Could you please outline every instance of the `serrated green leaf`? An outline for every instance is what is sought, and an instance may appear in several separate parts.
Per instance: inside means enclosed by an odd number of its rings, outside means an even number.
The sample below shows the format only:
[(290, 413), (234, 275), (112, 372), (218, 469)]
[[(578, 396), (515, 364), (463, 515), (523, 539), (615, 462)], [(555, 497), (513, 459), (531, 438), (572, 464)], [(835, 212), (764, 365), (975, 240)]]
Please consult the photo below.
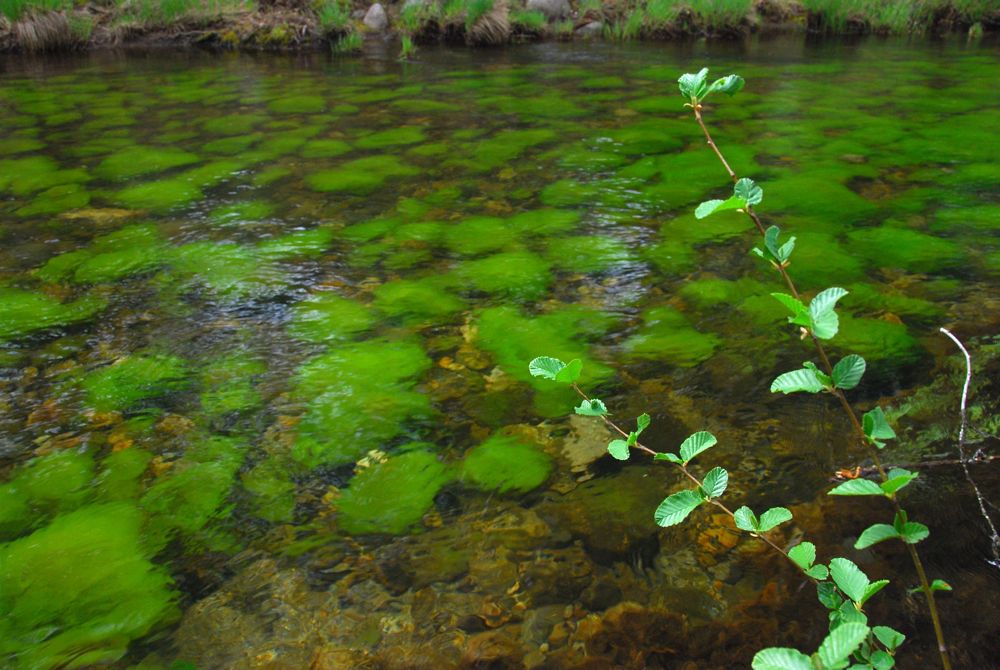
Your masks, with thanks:
[(799, 544), (791, 548), (788, 552), (788, 557), (801, 568), (807, 571), (814, 563), (816, 556), (816, 548), (814, 544), (806, 541)]
[(951, 591), (953, 590), (950, 584), (945, 581), (941, 579), (934, 579), (931, 585), (931, 591)]
[(867, 637), (870, 631), (869, 626), (859, 623), (846, 623), (830, 631), (830, 632), (821, 644), (817, 652), (820, 660), (825, 668), (834, 668), (839, 666), (853, 654)]
[(796, 237), (792, 236), (779, 249), (778, 256), (779, 262), (785, 262), (789, 260), (794, 250), (796, 242)]
[(758, 532), (759, 521), (756, 516), (750, 508), (746, 506), (742, 506), (734, 512), (734, 522), (739, 529), (749, 532)]
[(532, 376), (541, 377), (552, 380), (555, 380), (559, 371), (566, 367), (565, 363), (558, 359), (550, 357), (537, 357), (529, 363), (529, 371)]
[(821, 581), (827, 579), (829, 572), (828, 568), (823, 564), (817, 564), (806, 570), (806, 574), (815, 579)]
[(559, 383), (571, 384), (578, 379), (582, 371), (582, 363), (581, 359), (573, 359), (557, 372), (554, 380)]
[(837, 610), (844, 602), (843, 598), (838, 593), (835, 585), (829, 582), (823, 582), (817, 585), (817, 596), (819, 601), (830, 610)]
[(803, 368), (784, 373), (778, 376), (772, 383), (770, 389), (772, 393), (780, 392), (787, 394), (798, 392), (818, 393), (824, 390), (825, 388), (822, 382), (812, 370)]
[(791, 512), (787, 509), (783, 507), (777, 507), (769, 509), (762, 514), (759, 521), (758, 528), (760, 532), (766, 532), (785, 522), (789, 521), (793, 518)]
[(707, 93), (708, 87), (706, 80), (708, 72), (708, 68), (703, 68), (697, 73), (684, 73), (678, 80), (678, 84), (681, 95), (689, 99), (700, 99)]
[(604, 416), (608, 414), (605, 404), (600, 399), (591, 399), (589, 400), (583, 400), (579, 406), (575, 408), (575, 413), (580, 415), (598, 417)]
[(713, 434), (707, 431), (699, 431), (687, 437), (680, 446), (679, 453), (685, 464), (689, 462), (696, 456), (717, 444), (717, 439)]
[(785, 293), (776, 292), (770, 294), (791, 312), (793, 316), (788, 319), (790, 323), (806, 327), (810, 326), (811, 323), (808, 310), (804, 304), (799, 300)]
[(723, 495), (727, 487), (729, 475), (727, 471), (720, 467), (715, 467), (706, 474), (702, 482), (702, 486), (707, 498), (717, 498)]
[(742, 89), (745, 84), (745, 80), (740, 76), (735, 74), (731, 74), (717, 80), (710, 85), (708, 93), (720, 92), (732, 96)]
[(654, 460), (666, 460), (672, 463), (679, 464), (683, 463), (682, 459), (675, 454), (667, 452), (668, 453), (658, 453), (654, 455)]
[(656, 509), (654, 513), (654, 520), (660, 527), (668, 527), (680, 523), (705, 500), (697, 490), (685, 490), (671, 495), (664, 499)]
[(752, 670), (815, 670), (813, 663), (808, 656), (797, 650), (790, 648), (766, 648), (756, 653), (752, 661)]
[(848, 294), (847, 290), (837, 287), (833, 287), (820, 292), (809, 304), (810, 329), (817, 338), (824, 339), (830, 339), (835, 336), (839, 329), (839, 318), (834, 310), (837, 301), (842, 297)]
[(846, 481), (831, 490), (828, 495), (856, 496), (873, 495), (885, 495), (882, 489), (876, 482), (861, 478)]
[(890, 670), (895, 667), (895, 660), (890, 654), (882, 650), (875, 650), (872, 654), (870, 659), (871, 663), (870, 667), (874, 670)]
[(888, 475), (888, 479), (880, 485), (883, 491), (888, 495), (894, 494), (919, 476), (917, 473), (913, 473), (900, 468), (891, 469)]
[(858, 602), (864, 597), (865, 589), (870, 585), (870, 580), (858, 566), (846, 558), (835, 558), (830, 561), (830, 569), (831, 575), (838, 588), (854, 602)]
[(841, 359), (834, 367), (832, 371), (832, 377), (836, 387), (845, 390), (849, 390), (855, 388), (860, 381), (866, 369), (866, 361), (860, 356), (855, 354), (851, 354)]
[(861, 607), (872, 597), (889, 584), (889, 580), (878, 580), (878, 581), (871, 583), (865, 590), (862, 600), (858, 602), (858, 606)]
[(646, 413), (642, 413), (636, 420), (637, 424), (637, 433), (640, 434), (650, 425), (651, 421), (650, 415)]
[(883, 541), (899, 537), (899, 534), (893, 526), (886, 524), (875, 524), (864, 530), (853, 546), (857, 549), (864, 549)]
[(889, 424), (881, 407), (878, 406), (863, 415), (863, 428), (866, 435), (873, 441), (891, 439), (895, 438), (896, 434)]
[(780, 233), (780, 228), (775, 225), (771, 225), (766, 229), (764, 237), (764, 245), (765, 247), (776, 260), (779, 252), (778, 241)]
[(608, 444), (607, 451), (613, 457), (618, 460), (628, 460), (630, 454), (629, 445), (625, 440), (615, 439)]
[(889, 650), (893, 651), (899, 647), (906, 639), (905, 635), (888, 626), (874, 626), (872, 631), (877, 639)]
[(930, 534), (929, 529), (926, 525), (916, 522), (906, 522), (903, 526), (899, 533), (900, 538), (908, 544), (915, 544), (927, 538)]
[(864, 612), (860, 611), (853, 602), (848, 600), (839, 607), (831, 618), (831, 629), (839, 625), (847, 623), (856, 623), (867, 624), (868, 619)]
[(822, 385), (826, 388), (833, 388), (833, 378), (821, 371), (814, 363), (808, 361), (803, 363), (803, 367), (813, 372)]
[(734, 196), (724, 200), (716, 199), (705, 201), (698, 205), (695, 211), (695, 215), (696, 219), (702, 219), (715, 213), (723, 211), (736, 210), (745, 207), (746, 203), (740, 198)]
[(747, 205), (752, 206), (759, 204), (763, 198), (763, 190), (755, 181), (749, 178), (740, 178), (734, 186), (734, 196), (743, 200)]

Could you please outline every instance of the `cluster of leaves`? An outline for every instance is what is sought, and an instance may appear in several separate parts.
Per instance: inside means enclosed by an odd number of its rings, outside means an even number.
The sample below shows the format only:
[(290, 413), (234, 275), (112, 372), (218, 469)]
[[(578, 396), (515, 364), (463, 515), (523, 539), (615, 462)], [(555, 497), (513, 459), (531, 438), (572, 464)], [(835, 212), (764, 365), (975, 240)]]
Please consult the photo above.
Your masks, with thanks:
[[(818, 600), (828, 609), (830, 633), (812, 655), (790, 648), (767, 648), (756, 654), (751, 667), (757, 670), (886, 670), (895, 666), (894, 654), (905, 638), (901, 633), (885, 626), (870, 626), (863, 606), (889, 583), (887, 579), (872, 581), (857, 565), (843, 557), (833, 558), (828, 565), (816, 562), (816, 545), (803, 541), (786, 552), (764, 537), (769, 545), (783, 554), (817, 585)], [(772, 393), (831, 393), (843, 398), (843, 392), (858, 387), (867, 368), (865, 359), (850, 353), (831, 367), (819, 341), (836, 337), (840, 323), (836, 304), (849, 292), (837, 286), (820, 291), (806, 306), (786, 272), (795, 248), (794, 236), (782, 242), (780, 229), (774, 225), (765, 230), (752, 209), (763, 201), (763, 188), (747, 177), (735, 181), (732, 197), (701, 202), (694, 213), (698, 219), (731, 210), (749, 215), (763, 234), (764, 244), (752, 252), (780, 273), (792, 292), (770, 294), (791, 313), (787, 321), (798, 328), (803, 338), (813, 338), (826, 367), (825, 371), (810, 360), (800, 368), (780, 374), (771, 385)], [(544, 356), (531, 361), (528, 369), (532, 375), (572, 386), (584, 399), (574, 412), (603, 419), (625, 437), (608, 443), (608, 453), (617, 460), (627, 460), (633, 447), (677, 467), (696, 486), (667, 495), (654, 512), (654, 521), (663, 528), (679, 524), (703, 504), (714, 504), (732, 516), (735, 527), (758, 538), (792, 519), (792, 513), (784, 507), (771, 507), (758, 516), (748, 505), (731, 512), (720, 500), (728, 488), (729, 474), (723, 467), (713, 467), (699, 479), (687, 469), (694, 459), (718, 443), (715, 436), (705, 430), (691, 434), (675, 452), (656, 452), (638, 443), (639, 437), (652, 421), (647, 413), (636, 419), (636, 429), (627, 433), (611, 421), (604, 401), (588, 397), (576, 384), (583, 368), (580, 358), (567, 362)], [(930, 535), (927, 526), (910, 520), (895, 498), (918, 475), (903, 469), (892, 469), (880, 483), (865, 479), (847, 480), (828, 493), (840, 496), (876, 496), (888, 498), (897, 510), (892, 524), (875, 524), (861, 533), (854, 546), (860, 550), (891, 538), (913, 545)], [(679, 77), (679, 90), (701, 123), (701, 102), (712, 93), (735, 94), (744, 87), (744, 79), (732, 74), (709, 83), (708, 68)], [(864, 414), (861, 423), (864, 439), (878, 450), (896, 436), (879, 406)], [(930, 590), (951, 590), (945, 582), (936, 579)]]
[[(889, 584), (888, 580), (872, 581), (856, 564), (845, 558), (833, 558), (828, 565), (816, 562), (816, 546), (810, 542), (800, 542), (785, 554), (803, 573), (817, 584), (818, 599), (829, 611), (830, 633), (811, 657), (790, 648), (769, 648), (758, 653), (753, 660), (753, 670), (840, 670), (854, 661), (853, 669), (885, 670), (895, 666), (893, 655), (905, 636), (886, 626), (870, 627), (863, 609), (868, 600)], [(680, 524), (703, 504), (715, 504), (728, 511), (719, 501), (728, 488), (729, 472), (720, 466), (710, 468), (700, 480), (687, 469), (693, 461), (719, 442), (711, 432), (699, 431), (687, 437), (674, 452), (654, 452), (645, 447), (655, 461), (666, 461), (681, 469), (686, 477), (696, 482), (696, 486), (673, 493), (665, 498), (654, 511), (654, 522), (662, 528)], [(745, 504), (732, 513), (735, 527), (753, 536), (760, 536), (793, 519), (792, 513), (786, 507), (773, 507), (758, 515)], [(534, 376), (575, 387), (582, 372), (582, 363), (578, 358), (566, 363), (553, 357), (539, 357), (529, 363), (529, 372)], [(878, 490), (878, 494), (891, 496), (915, 478), (915, 474), (900, 470), (881, 486), (866, 480), (850, 480), (830, 493), (840, 495), (870, 495), (867, 484)], [(862, 548), (891, 537), (917, 538), (927, 527), (902, 519), (893, 526), (878, 524), (865, 531), (855, 546)], [(638, 437), (651, 425), (651, 417), (645, 413), (636, 418), (636, 429), (627, 433), (627, 438), (611, 440), (606, 448), (614, 459), (628, 460), (632, 448), (639, 447)], [(584, 396), (575, 413), (607, 419), (608, 412), (604, 401)]]

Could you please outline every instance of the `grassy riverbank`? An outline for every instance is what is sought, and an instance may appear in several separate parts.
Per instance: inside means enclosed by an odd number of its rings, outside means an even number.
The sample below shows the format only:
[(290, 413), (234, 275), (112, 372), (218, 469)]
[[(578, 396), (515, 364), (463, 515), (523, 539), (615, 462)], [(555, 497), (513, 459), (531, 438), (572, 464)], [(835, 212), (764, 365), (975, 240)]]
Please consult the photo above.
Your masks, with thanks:
[(835, 34), (936, 34), (959, 32), (974, 37), (1000, 28), (1000, 8), (994, 0), (571, 0), (408, 0), (384, 3), (386, 27), (365, 18), (371, 4), (362, 0), (71, 0), (0, 0), (0, 51), (54, 51), (118, 45), (168, 43), (256, 49), (327, 48), (349, 51), (359, 49), (366, 36), (388, 33), (416, 43), (445, 42), (481, 45), (544, 39), (671, 39), (695, 36), (732, 37), (760, 30), (782, 30)]

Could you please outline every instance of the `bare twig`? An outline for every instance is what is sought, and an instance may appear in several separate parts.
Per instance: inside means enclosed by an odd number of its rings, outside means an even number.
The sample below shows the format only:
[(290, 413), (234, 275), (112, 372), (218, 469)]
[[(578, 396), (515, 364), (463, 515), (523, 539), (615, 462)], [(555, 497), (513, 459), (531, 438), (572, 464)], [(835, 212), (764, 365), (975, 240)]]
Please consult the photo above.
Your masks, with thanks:
[(994, 567), (1000, 569), (1000, 537), (994, 524), (986, 509), (986, 503), (980, 490), (970, 474), (965, 454), (965, 436), (967, 425), (967, 402), (972, 373), (972, 367), (971, 356), (960, 340), (948, 330), (942, 326), (939, 330), (953, 341), (962, 352), (965, 358), (966, 366), (966, 374), (962, 393), (960, 409), (960, 425), (957, 449), (965, 477), (975, 493), (981, 514), (985, 520), (990, 532), (990, 541), (993, 558), (989, 563)]

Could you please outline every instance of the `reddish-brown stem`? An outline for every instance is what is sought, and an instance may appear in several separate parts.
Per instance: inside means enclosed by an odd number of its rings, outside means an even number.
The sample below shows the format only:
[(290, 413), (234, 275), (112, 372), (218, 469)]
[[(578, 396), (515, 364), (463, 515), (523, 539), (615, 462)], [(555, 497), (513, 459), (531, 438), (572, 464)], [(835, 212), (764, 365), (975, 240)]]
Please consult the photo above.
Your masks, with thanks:
[[(943, 668), (947, 670), (952, 670), (935, 600), (934, 593), (927, 579), (924, 568), (914, 545), (906, 544), (918, 575), (923, 593), (927, 599)], [(876, 450), (870, 443), (854, 410), (840, 389), (834, 389), (833, 393), (849, 418), (854, 434), (867, 449), (883, 481), (889, 479)], [(709, 146), (718, 158), (734, 183), (738, 181), (739, 177), (729, 164), (712, 137), (702, 117), (700, 104), (695, 104), (692, 109), (696, 120), (702, 131)], [(814, 334), (809, 333), (823, 367), (828, 375), (832, 375), (833, 367), (820, 341)], [(777, 269), (792, 295), (799, 300), (799, 292), (783, 264), (775, 264)], [(766, 235), (766, 229), (756, 212), (749, 206), (744, 210), (761, 236)], [(895, 511), (898, 515), (902, 511), (897, 499), (893, 495), (890, 500)]]

